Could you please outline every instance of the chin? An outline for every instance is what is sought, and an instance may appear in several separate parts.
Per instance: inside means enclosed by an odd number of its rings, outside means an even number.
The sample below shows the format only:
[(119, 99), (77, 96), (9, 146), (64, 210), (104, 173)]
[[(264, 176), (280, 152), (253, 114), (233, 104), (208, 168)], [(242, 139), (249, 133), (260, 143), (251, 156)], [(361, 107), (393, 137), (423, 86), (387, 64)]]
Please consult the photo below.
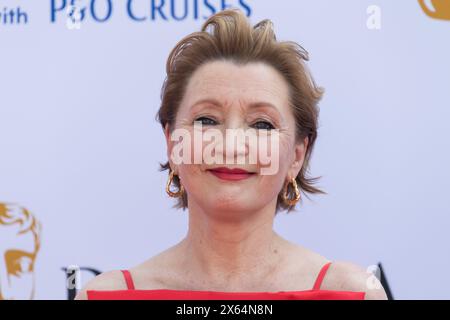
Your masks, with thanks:
[(241, 193), (240, 195), (232, 197), (223, 196), (221, 197), (214, 197), (214, 199), (211, 199), (210, 204), (211, 212), (226, 212), (228, 215), (232, 213), (238, 213), (232, 216), (240, 216), (240, 214), (250, 211), (255, 212), (258, 208), (254, 205), (258, 203), (258, 200), (251, 197), (246, 197)]

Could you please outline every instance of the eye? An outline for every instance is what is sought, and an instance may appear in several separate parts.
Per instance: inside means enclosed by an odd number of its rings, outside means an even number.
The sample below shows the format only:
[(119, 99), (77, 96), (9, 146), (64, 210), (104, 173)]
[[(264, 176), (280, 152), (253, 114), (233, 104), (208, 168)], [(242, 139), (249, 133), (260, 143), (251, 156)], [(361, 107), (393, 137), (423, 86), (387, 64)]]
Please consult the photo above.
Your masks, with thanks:
[(270, 122), (261, 120), (263, 121), (259, 121), (253, 124), (253, 127), (257, 128), (255, 129), (270, 130), (275, 129), (275, 128)]
[(202, 116), (204, 117), (200, 117), (196, 119), (195, 118), (195, 122), (199, 122), (203, 125), (214, 125), (218, 123), (214, 120), (208, 117)]

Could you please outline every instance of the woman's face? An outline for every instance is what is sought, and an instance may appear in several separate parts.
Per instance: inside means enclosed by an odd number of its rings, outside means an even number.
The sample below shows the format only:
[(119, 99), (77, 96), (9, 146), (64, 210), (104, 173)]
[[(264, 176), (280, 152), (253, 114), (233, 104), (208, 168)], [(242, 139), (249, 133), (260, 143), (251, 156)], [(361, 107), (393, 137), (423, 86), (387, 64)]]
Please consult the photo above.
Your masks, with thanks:
[[(269, 65), (262, 63), (253, 63), (240, 66), (230, 61), (213, 61), (200, 66), (190, 78), (176, 117), (174, 130), (190, 135), (184, 143), (189, 141), (188, 147), (179, 152), (181, 144), (174, 134), (170, 135), (166, 126), (166, 136), (171, 167), (179, 176), (188, 196), (188, 204), (190, 209), (194, 206), (206, 212), (217, 215), (228, 214), (227, 218), (240, 218), (269, 206), (275, 210), (278, 194), (288, 179), (296, 177), (302, 166), (307, 145), (307, 139), (301, 142), (295, 141), (295, 120), (289, 105), (289, 86), (280, 73)], [(230, 133), (244, 132), (250, 138), (232, 143)], [(248, 174), (221, 173), (219, 168), (233, 169), (240, 168), (250, 173)], [(172, 157), (174, 152), (186, 156), (190, 153), (190, 161), (174, 162)], [(256, 161), (250, 159), (249, 152), (256, 152)], [(204, 139), (199, 142), (199, 135)]]

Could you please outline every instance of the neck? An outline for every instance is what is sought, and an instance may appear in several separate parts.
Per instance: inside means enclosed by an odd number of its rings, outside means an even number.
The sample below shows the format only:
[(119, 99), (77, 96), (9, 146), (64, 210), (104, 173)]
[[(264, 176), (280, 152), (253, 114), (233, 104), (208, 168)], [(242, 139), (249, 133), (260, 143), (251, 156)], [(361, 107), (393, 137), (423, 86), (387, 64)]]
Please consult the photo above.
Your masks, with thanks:
[[(233, 283), (234, 279), (238, 284), (242, 278), (248, 280), (254, 276), (256, 279), (272, 271), (280, 262), (280, 253), (283, 240), (273, 229), (273, 223), (275, 208), (274, 203), (256, 212), (249, 213), (241, 212), (238, 218), (235, 213), (218, 212), (210, 213), (195, 205), (194, 201), (189, 201), (189, 229), (185, 238), (182, 242), (182, 246), (186, 259), (182, 262), (186, 269), (193, 275), (197, 274), (211, 283), (218, 281), (225, 283)], [(230, 216), (235, 218), (223, 219)]]

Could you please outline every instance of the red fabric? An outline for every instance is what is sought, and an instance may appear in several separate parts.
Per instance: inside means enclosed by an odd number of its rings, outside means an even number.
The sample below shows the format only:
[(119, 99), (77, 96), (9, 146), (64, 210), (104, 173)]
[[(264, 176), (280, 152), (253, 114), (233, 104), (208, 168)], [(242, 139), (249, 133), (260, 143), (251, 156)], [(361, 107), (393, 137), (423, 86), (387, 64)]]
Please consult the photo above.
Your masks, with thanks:
[(228, 292), (173, 290), (123, 290), (107, 291), (87, 290), (88, 300), (364, 300), (365, 292), (321, 290), (292, 291), (280, 292), (257, 292), (253, 293), (239, 292)]
[(160, 289), (152, 290), (136, 290), (129, 270), (122, 270), (128, 290), (113, 290), (109, 291), (103, 290), (87, 290), (87, 294), (88, 300), (363, 300), (365, 297), (365, 292), (342, 291), (330, 290), (321, 290), (320, 287), (327, 270), (331, 263), (331, 261), (322, 267), (311, 290), (297, 291), (261, 292), (229, 292), (207, 291), (179, 290)]
[(121, 270), (123, 274), (124, 275), (128, 290), (133, 290), (135, 289), (133, 280), (132, 279), (131, 275), (129, 271), (130, 270)]
[[(313, 290), (319, 290), (324, 277), (328, 269), (331, 264), (331, 262), (328, 262), (322, 267), (317, 277), (313, 287)], [(128, 273), (129, 275), (129, 272)]]

